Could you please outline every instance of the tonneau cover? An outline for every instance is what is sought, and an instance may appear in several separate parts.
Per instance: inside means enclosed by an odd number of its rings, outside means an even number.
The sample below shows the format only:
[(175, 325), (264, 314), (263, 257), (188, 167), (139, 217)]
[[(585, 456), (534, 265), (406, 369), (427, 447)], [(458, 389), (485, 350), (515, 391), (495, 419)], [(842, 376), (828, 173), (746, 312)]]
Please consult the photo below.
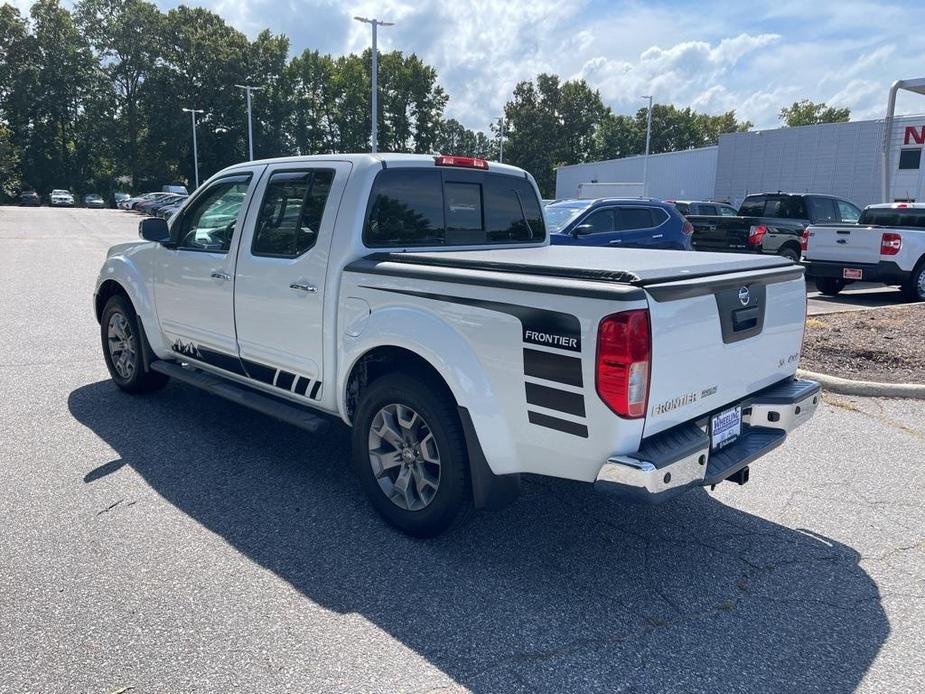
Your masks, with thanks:
[(645, 249), (623, 249), (559, 246), (546, 246), (529, 248), (457, 251), (376, 253), (366, 257), (372, 261), (551, 276), (573, 279), (600, 280), (641, 286), (730, 273), (738, 273), (775, 268), (795, 268), (792, 262), (779, 256), (748, 254), (714, 253)]

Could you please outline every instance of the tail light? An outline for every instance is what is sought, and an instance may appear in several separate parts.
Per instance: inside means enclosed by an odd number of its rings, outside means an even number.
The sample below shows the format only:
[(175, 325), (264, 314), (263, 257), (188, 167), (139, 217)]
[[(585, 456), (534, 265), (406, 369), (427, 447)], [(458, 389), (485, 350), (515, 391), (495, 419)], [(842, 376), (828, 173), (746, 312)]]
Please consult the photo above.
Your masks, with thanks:
[(748, 241), (749, 244), (756, 245), (760, 245), (764, 236), (767, 232), (767, 228), (764, 224), (750, 227)]
[(686, 220), (685, 220), (682, 226), (682, 233), (685, 235), (689, 235), (693, 234), (694, 230), (693, 224)]
[(437, 156), (435, 159), (435, 165), (440, 166), (471, 168), (487, 170), (489, 166), (487, 161), (483, 159), (471, 157), (453, 156)]
[(801, 250), (805, 253), (808, 249), (808, 243), (809, 239), (812, 235), (808, 227), (802, 232), (800, 246), (801, 244)]
[(896, 255), (900, 252), (902, 244), (902, 238), (900, 234), (887, 232), (882, 234), (880, 254), (889, 256)]
[(598, 395), (609, 408), (619, 416), (627, 418), (640, 418), (646, 414), (649, 389), (651, 354), (651, 335), (648, 309), (621, 312), (605, 317), (599, 324), (596, 365), (596, 387)]

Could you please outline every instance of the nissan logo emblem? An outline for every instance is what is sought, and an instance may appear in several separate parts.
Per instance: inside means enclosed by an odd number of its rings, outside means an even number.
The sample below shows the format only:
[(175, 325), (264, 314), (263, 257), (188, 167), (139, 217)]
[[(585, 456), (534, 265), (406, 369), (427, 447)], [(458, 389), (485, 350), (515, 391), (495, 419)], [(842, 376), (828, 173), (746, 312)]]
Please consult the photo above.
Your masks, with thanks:
[(748, 287), (741, 287), (738, 291), (738, 297), (740, 302), (743, 306), (747, 306), (750, 302), (750, 293)]

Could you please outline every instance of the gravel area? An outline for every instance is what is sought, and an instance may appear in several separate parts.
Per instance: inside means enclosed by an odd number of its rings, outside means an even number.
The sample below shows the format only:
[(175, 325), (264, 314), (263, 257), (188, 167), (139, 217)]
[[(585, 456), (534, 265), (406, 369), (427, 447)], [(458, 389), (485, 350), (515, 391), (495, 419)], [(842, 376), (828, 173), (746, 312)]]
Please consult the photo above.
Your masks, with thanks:
[(925, 361), (923, 357), (923, 336), (925, 332), (925, 305), (914, 305), (826, 315), (808, 318), (801, 365), (804, 369), (852, 379), (897, 383), (925, 383)]

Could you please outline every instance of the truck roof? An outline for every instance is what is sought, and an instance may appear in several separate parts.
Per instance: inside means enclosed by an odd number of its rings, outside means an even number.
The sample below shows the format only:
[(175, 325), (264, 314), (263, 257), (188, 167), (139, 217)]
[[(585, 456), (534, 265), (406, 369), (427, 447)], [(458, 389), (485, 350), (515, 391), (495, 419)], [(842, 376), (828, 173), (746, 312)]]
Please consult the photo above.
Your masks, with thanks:
[(865, 209), (904, 209), (908, 208), (915, 209), (925, 209), (925, 203), (911, 202), (895, 202), (891, 203), (880, 203), (868, 205)]
[[(357, 169), (364, 169), (372, 167), (393, 166), (405, 167), (422, 166), (436, 166), (436, 159), (440, 154), (378, 153), (338, 153), (336, 154), (302, 155), (241, 162), (226, 168), (223, 172), (230, 172), (256, 165), (283, 164), (289, 163), (296, 164), (308, 164), (318, 161), (344, 161), (349, 162)], [(489, 161), (489, 171), (522, 176), (526, 173), (520, 168), (497, 162)]]

